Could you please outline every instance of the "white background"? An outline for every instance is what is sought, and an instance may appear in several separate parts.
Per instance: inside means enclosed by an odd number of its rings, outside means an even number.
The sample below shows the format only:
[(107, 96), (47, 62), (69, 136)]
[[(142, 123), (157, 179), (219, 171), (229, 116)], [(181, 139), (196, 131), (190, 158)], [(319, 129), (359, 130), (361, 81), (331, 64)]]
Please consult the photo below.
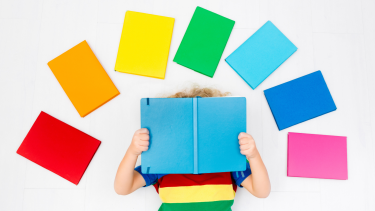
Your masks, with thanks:
[[(131, 140), (134, 131), (140, 127), (140, 113), (139, 102), (141, 97), (152, 97), (173, 93), (194, 83), (206, 86), (212, 86), (239, 96), (246, 96), (248, 104), (247, 130), (255, 139), (270, 176), (273, 191), (267, 199), (257, 199), (241, 188), (236, 196), (233, 210), (299, 210), (368, 210), (375, 211), (375, 146), (374, 142), (375, 116), (375, 0), (369, 0), (227, 0), (201, 0), (187, 1), (163, 0), (0, 0), (0, 201), (0, 210), (50, 211), (65, 210), (73, 211), (116, 210), (157, 210), (161, 203), (153, 187), (143, 188), (128, 196), (116, 196), (113, 187), (114, 178), (118, 166)], [(16, 154), (17, 149), (41, 110), (99, 139), (102, 143), (78, 186), (69, 182)], [(115, 72), (114, 68), (124, 16), (127, 9), (176, 18), (165, 80), (156, 79)], [(117, 97), (84, 118), (80, 117), (47, 65), (51, 60), (83, 40), (87, 41), (103, 66), (121, 93)], [(321, 69), (338, 109), (333, 112), (281, 131), (278, 130), (263, 94), (263, 90), (312, 72)], [(287, 136), (288, 131), (348, 136), (348, 157), (349, 179), (345, 181), (301, 178), (290, 178), (286, 176)], [(236, 21), (235, 25), (214, 77), (209, 78), (177, 64), (172, 61), (196, 6), (201, 6)], [(270, 19), (299, 49), (255, 90), (251, 89), (223, 60), (260, 27)]]

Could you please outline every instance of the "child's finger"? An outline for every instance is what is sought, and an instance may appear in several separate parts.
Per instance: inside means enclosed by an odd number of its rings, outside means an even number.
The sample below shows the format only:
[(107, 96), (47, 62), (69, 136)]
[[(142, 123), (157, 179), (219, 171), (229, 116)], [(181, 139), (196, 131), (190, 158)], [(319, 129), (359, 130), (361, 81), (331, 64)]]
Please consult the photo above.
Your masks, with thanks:
[(136, 131), (138, 132), (136, 133), (141, 134), (149, 134), (149, 130), (146, 128), (142, 128)]
[(148, 149), (148, 147), (144, 146), (142, 146), (140, 147), (141, 151), (147, 151)]
[(239, 144), (241, 145), (246, 144), (250, 141), (247, 140), (249, 139), (243, 138), (239, 140)]
[(139, 142), (139, 146), (149, 146), (149, 141), (145, 141), (141, 140)]
[(137, 136), (141, 139), (139, 140), (148, 141), (149, 139), (149, 135), (147, 134), (140, 134)]
[(241, 132), (238, 137), (238, 139), (240, 139), (245, 137), (249, 134), (247, 134), (243, 132)]
[(250, 145), (246, 144), (247, 145), (242, 145), (240, 146), (240, 150), (246, 150), (250, 148)]
[(243, 155), (245, 155), (249, 154), (249, 150), (242, 150), (239, 152)]
[(251, 138), (253, 137), (249, 134), (242, 132), (241, 132), (238, 137), (238, 139), (247, 138), (253, 139)]

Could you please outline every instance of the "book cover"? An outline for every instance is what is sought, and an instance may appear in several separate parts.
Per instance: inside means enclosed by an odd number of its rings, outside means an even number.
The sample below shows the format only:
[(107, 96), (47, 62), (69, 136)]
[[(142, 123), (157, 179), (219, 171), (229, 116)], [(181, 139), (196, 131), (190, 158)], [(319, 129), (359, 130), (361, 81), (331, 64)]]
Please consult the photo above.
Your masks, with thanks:
[(311, 119), (336, 110), (336, 106), (321, 72), (320, 70), (301, 77), (263, 91), (279, 130), (281, 130)]
[(100, 63), (94, 54), (87, 42), (83, 41), (69, 50), (49, 62), (48, 65), (63, 89), (81, 117), (84, 117), (101, 106), (120, 94), (120, 93)]
[(243, 80), (253, 89), (254, 89), (260, 84), (296, 51), (297, 47), (270, 21), (268, 21), (230, 55), (225, 60), (235, 72), (236, 71)]
[(299, 133), (294, 133), (288, 132), (288, 151), (287, 172), (287, 176), (292, 177), (297, 177), (320, 178), (329, 179), (348, 180), (347, 154), (347, 138), (343, 136), (338, 136), (322, 135)]
[(161, 79), (165, 78), (166, 69), (174, 24), (174, 18), (167, 17), (131, 11), (127, 11), (125, 17), (115, 67), (115, 71), (126, 73), (156, 78)]
[(246, 169), (246, 157), (240, 153), (238, 139), (239, 132), (246, 132), (246, 98), (242, 97), (220, 97), (218, 98), (145, 98), (141, 99), (141, 127), (149, 129), (150, 133), (150, 143), (148, 151), (142, 152), (142, 172), (147, 173), (168, 174), (172, 173), (177, 174), (195, 174), (221, 172), (242, 171)]
[(101, 143), (100, 141), (61, 121), (53, 117), (42, 111), (36, 120), (17, 151), (18, 154), (43, 167), (49, 170), (71, 182), (77, 185), (81, 179), (88, 166)]
[(229, 19), (200, 7), (197, 7), (190, 22), (178, 49), (173, 61), (183, 66), (210, 77), (213, 77), (218, 65), (225, 47), (235, 23), (235, 21)]

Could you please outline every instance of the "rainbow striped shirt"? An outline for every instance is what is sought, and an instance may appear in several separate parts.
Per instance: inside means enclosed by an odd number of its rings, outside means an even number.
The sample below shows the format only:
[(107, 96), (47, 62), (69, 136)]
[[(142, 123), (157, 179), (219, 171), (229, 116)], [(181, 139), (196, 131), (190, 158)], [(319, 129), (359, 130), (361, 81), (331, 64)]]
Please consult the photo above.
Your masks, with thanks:
[(234, 201), (234, 197), (238, 186), (242, 188), (241, 184), (251, 173), (251, 171), (248, 162), (246, 171), (236, 172), (210, 173), (204, 174), (170, 174), (166, 175), (160, 174), (141, 174), (141, 165), (134, 169), (142, 175), (146, 182), (146, 186), (153, 185), (158, 193), (162, 201), (162, 204), (158, 211), (202, 211), (230, 211)]

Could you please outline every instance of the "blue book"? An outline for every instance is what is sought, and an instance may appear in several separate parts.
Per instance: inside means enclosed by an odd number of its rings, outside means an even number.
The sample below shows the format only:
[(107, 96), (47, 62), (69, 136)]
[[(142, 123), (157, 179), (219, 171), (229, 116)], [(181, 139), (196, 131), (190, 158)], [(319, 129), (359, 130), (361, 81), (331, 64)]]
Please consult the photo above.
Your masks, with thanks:
[(239, 132), (246, 132), (246, 98), (242, 97), (219, 97), (215, 98), (145, 98), (141, 99), (141, 127), (149, 129), (150, 135), (150, 143), (148, 151), (143, 152), (141, 157), (142, 161), (142, 173), (163, 174), (195, 174), (221, 172), (244, 171), (246, 168), (246, 157), (240, 153), (238, 138)]
[(282, 130), (297, 124), (336, 110), (336, 106), (326, 84), (321, 71), (317, 71), (312, 73), (266, 90), (264, 92), (266, 98), (279, 130)]
[(230, 55), (225, 60), (235, 72), (236, 71), (249, 86), (254, 89), (260, 84), (272, 73), (286, 60), (298, 49), (271, 21), (268, 21)]

